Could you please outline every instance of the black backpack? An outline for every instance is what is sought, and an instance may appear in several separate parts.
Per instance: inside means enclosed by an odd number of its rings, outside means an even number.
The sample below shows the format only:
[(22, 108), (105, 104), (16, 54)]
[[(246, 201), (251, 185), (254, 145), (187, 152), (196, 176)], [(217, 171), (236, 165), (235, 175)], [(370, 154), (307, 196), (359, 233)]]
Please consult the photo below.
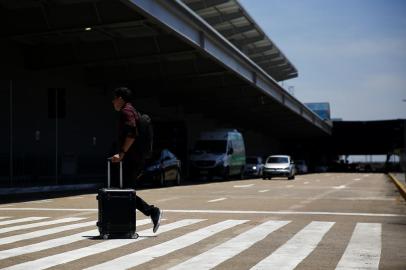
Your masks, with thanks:
[(135, 143), (136, 149), (144, 158), (148, 158), (151, 157), (153, 149), (153, 130), (151, 118), (146, 114), (142, 114), (137, 111), (138, 116), (137, 129), (137, 135)]

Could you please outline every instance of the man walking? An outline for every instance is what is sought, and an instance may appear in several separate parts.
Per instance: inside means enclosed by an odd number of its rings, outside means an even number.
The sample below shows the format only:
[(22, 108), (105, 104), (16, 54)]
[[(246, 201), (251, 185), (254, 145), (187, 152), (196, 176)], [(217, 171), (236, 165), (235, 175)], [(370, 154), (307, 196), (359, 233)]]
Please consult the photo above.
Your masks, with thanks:
[[(138, 131), (139, 115), (130, 102), (132, 97), (132, 91), (125, 87), (122, 87), (114, 89), (113, 94), (114, 94), (112, 102), (115, 110), (120, 113), (118, 129), (118, 134), (119, 152), (112, 157), (112, 162), (115, 163), (122, 161), (123, 163), (123, 188), (135, 188), (136, 181), (143, 169), (145, 161), (145, 157), (141, 151), (136, 146), (135, 142), (137, 139)], [(153, 224), (153, 231), (155, 234), (159, 227), (162, 214), (162, 212), (159, 208), (149, 204), (136, 195), (136, 208), (146, 216), (150, 216)]]

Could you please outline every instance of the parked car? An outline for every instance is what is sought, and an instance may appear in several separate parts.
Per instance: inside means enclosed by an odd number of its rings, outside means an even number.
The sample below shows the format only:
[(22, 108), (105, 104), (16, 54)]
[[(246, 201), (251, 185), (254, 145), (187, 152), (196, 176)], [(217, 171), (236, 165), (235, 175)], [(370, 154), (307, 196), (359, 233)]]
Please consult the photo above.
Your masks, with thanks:
[(288, 177), (289, 181), (295, 178), (295, 168), (294, 163), (290, 156), (286, 155), (272, 155), (267, 158), (264, 166), (263, 175), (263, 179), (270, 179), (273, 177), (277, 176), (281, 176)]
[(179, 159), (171, 152), (167, 149), (164, 149), (161, 151), (154, 152), (150, 158), (146, 160), (146, 164), (142, 175), (140, 181), (144, 183), (152, 183), (157, 184), (161, 186), (165, 186), (168, 181), (172, 181), (177, 185), (181, 185), (181, 163)]
[(244, 174), (245, 177), (252, 177), (250, 176), (257, 177), (262, 177), (263, 169), (264, 166), (263, 161), (261, 157), (254, 156), (250, 156), (246, 158), (246, 164)]
[(214, 176), (218, 176), (224, 179), (227, 179), (231, 176), (238, 176), (239, 178), (243, 178), (245, 163), (245, 147), (242, 134), (235, 130), (218, 130), (210, 132), (205, 132), (201, 133), (190, 156), (190, 173), (192, 177), (206, 176), (210, 178)]
[(306, 160), (296, 160), (295, 163), (296, 172), (300, 174), (303, 174), (308, 173), (308, 167), (305, 161)]
[[(314, 169), (315, 172), (320, 173), (328, 172), (329, 169), (328, 166), (324, 165), (316, 165)], [(354, 169), (355, 171), (355, 168)]]

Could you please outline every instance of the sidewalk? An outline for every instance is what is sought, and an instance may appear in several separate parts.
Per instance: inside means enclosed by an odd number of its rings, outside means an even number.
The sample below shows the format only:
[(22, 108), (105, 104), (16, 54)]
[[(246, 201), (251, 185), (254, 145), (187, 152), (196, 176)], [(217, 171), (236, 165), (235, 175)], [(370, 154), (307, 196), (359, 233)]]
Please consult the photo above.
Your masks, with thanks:
[(405, 174), (403, 173), (389, 173), (389, 178), (393, 181), (394, 185), (398, 188), (399, 192), (406, 201), (406, 185)]
[(406, 186), (406, 184), (405, 173), (392, 173), (393, 176), (403, 184)]
[(70, 185), (55, 185), (49, 186), (27, 187), (5, 188), (0, 188), (0, 196), (8, 195), (8, 196), (24, 194), (42, 193), (51, 192), (77, 191), (86, 190), (90, 190), (94, 189), (95, 190), (101, 186), (101, 184), (72, 184)]

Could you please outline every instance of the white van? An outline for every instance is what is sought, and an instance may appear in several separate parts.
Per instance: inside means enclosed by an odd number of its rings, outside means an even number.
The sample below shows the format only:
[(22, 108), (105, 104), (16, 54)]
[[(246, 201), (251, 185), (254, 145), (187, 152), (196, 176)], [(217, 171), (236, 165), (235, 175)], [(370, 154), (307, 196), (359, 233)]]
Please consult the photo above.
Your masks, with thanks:
[(242, 134), (235, 130), (218, 130), (210, 132), (205, 132), (201, 133), (190, 156), (190, 172), (191, 176), (206, 176), (210, 178), (217, 176), (227, 179), (231, 176), (237, 176), (241, 179), (243, 177), (245, 165), (245, 147)]

